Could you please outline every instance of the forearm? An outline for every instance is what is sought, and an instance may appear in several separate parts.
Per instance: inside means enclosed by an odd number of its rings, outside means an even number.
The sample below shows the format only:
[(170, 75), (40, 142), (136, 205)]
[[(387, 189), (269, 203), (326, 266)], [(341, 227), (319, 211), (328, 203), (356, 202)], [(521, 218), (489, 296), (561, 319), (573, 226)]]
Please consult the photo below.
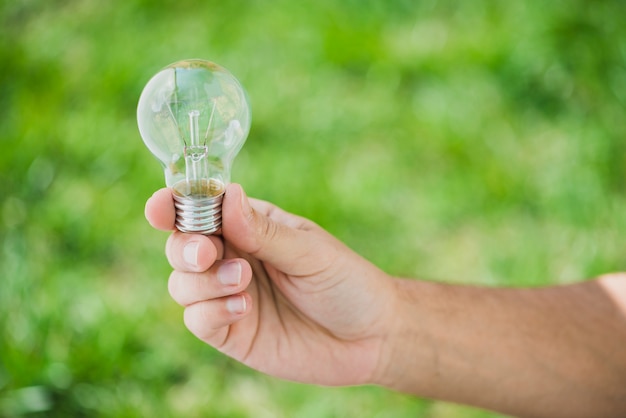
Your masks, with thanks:
[(499, 289), (448, 285), (408, 280), (398, 280), (398, 312), (384, 356), (388, 361), (379, 383), (394, 389), (422, 396), (478, 406), (520, 416), (573, 417), (625, 416), (626, 412), (626, 314), (597, 281), (568, 286), (534, 289)]

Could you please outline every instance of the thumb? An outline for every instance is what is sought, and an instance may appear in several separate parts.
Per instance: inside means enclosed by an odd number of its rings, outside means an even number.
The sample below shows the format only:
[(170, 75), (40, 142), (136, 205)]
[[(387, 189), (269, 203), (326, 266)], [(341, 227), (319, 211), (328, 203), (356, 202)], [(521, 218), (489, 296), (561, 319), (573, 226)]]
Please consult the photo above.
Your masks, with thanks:
[(227, 188), (222, 207), (222, 221), (223, 235), (226, 240), (239, 249), (261, 260), (269, 263), (274, 267), (286, 273), (293, 275), (306, 275), (312, 273), (316, 265), (319, 269), (321, 253), (332, 253), (332, 251), (324, 251), (323, 248), (331, 249), (319, 241), (326, 241), (322, 229), (312, 222), (306, 219), (286, 212), (270, 203), (248, 198), (240, 185), (231, 183)]

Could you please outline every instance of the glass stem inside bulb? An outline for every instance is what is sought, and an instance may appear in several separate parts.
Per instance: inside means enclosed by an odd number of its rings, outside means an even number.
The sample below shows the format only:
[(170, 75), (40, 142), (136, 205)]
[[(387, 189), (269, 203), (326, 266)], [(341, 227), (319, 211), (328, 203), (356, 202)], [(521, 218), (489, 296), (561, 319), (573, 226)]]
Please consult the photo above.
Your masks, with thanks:
[(188, 183), (194, 183), (202, 179), (209, 179), (209, 173), (208, 148), (206, 145), (202, 145), (200, 139), (199, 120), (200, 112), (197, 110), (193, 110), (189, 113), (190, 145), (185, 147), (186, 173), (186, 179)]
[(199, 120), (200, 112), (197, 110), (192, 110), (189, 114), (190, 134), (190, 138), (191, 146), (200, 146), (199, 131)]

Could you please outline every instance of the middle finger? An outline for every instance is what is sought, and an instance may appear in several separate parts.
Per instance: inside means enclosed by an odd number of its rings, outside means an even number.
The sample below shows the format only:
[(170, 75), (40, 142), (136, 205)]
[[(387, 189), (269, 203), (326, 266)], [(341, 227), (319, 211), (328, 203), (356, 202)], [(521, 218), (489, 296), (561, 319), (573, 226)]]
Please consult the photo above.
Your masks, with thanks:
[(198, 302), (222, 297), (238, 293), (246, 289), (250, 282), (252, 275), (251, 268), (247, 261), (240, 259), (230, 259), (216, 262), (210, 269), (205, 272), (198, 273), (175, 270), (171, 273), (168, 283), (168, 289), (171, 296), (177, 303), (185, 307)]

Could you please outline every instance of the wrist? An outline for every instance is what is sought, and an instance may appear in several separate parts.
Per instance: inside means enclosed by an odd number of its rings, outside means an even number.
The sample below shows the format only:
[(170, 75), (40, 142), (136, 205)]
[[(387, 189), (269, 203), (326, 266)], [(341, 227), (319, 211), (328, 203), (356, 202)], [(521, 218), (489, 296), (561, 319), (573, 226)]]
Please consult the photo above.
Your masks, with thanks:
[(415, 393), (416, 384), (428, 379), (428, 375), (436, 372), (431, 370), (436, 363), (436, 353), (432, 335), (428, 331), (426, 323), (431, 320), (427, 317), (429, 308), (424, 309), (423, 299), (431, 297), (433, 292), (431, 283), (408, 279), (393, 277), (391, 281), (393, 289), (393, 299), (390, 305), (392, 308), (385, 335), (382, 342), (378, 366), (372, 380), (373, 384), (379, 385), (390, 389)]
[(472, 398), (467, 394), (474, 391), (473, 379), (478, 371), (474, 370), (476, 358), (475, 354), (476, 344), (474, 340), (475, 328), (468, 304), (468, 293), (474, 293), (470, 287), (461, 287), (420, 280), (396, 278), (394, 282), (396, 291), (396, 300), (393, 318), (382, 351), (379, 373), (376, 377), (376, 384), (390, 389), (423, 397), (472, 404)]

